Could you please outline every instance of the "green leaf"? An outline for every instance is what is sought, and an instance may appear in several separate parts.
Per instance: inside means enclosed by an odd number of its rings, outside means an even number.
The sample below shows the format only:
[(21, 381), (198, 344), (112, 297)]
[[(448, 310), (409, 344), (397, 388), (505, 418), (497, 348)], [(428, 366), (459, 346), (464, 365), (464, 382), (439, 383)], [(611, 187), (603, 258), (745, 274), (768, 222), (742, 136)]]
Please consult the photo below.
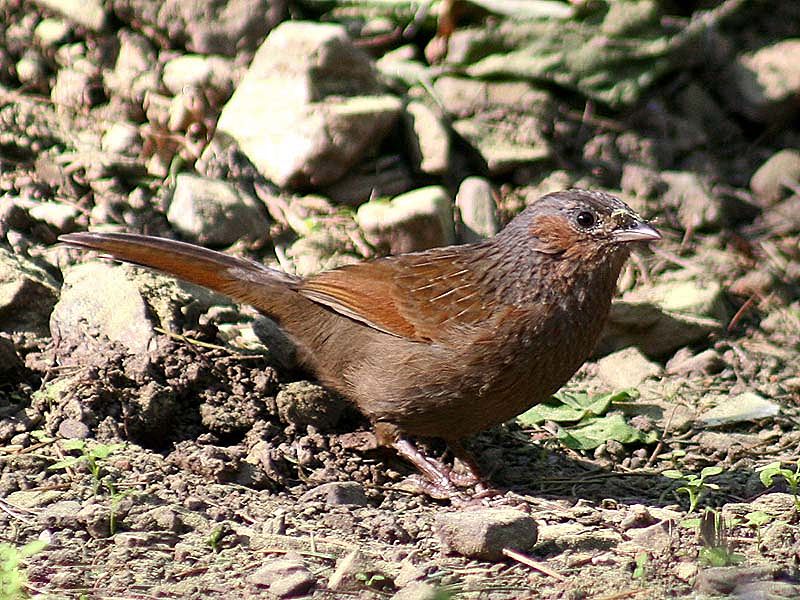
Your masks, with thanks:
[(553, 421), (558, 423), (571, 422), (578, 422), (588, 417), (599, 416), (605, 413), (613, 402), (625, 402), (638, 398), (638, 393), (633, 390), (624, 390), (591, 397), (586, 393), (561, 391), (556, 394), (548, 401), (533, 407), (517, 418), (524, 425), (536, 425), (545, 421)]
[(661, 473), (661, 475), (671, 479), (681, 479), (685, 476), (680, 471), (673, 469), (669, 469), (671, 470), (666, 470)]
[(86, 446), (85, 440), (81, 439), (68, 439), (63, 444), (63, 448), (68, 451), (77, 450), (84, 450)]
[(745, 518), (748, 524), (757, 527), (761, 526), (772, 521), (774, 517), (763, 511), (756, 511), (745, 514)]
[(766, 465), (759, 469), (760, 480), (765, 487), (771, 487), (773, 484), (773, 478), (781, 472), (781, 462), (777, 461)]
[(610, 416), (594, 419), (587, 425), (567, 431), (562, 429), (557, 436), (567, 447), (585, 450), (596, 448), (608, 440), (613, 440), (622, 443), (649, 442), (649, 437), (628, 424), (622, 415), (610, 415)]
[(710, 466), (702, 469), (700, 474), (701, 478), (718, 475), (722, 473), (724, 469), (719, 466)]

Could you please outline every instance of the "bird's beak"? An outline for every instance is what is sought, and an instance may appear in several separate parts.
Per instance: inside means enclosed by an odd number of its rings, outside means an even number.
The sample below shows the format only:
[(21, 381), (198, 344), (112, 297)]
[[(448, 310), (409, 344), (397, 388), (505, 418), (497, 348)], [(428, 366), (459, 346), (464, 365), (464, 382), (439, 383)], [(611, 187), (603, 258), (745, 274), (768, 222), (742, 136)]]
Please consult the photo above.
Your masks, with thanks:
[(612, 235), (615, 242), (642, 242), (655, 241), (662, 238), (661, 234), (655, 229), (649, 225), (640, 221), (636, 221), (633, 225), (624, 229), (617, 230)]

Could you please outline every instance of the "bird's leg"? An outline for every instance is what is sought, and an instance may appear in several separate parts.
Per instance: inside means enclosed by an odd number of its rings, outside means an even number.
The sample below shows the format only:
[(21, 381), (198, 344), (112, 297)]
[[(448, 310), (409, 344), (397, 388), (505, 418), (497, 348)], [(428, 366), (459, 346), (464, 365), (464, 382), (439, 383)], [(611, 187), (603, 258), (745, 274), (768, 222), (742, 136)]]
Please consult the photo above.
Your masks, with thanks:
[(391, 442), (392, 447), (396, 450), (399, 455), (404, 458), (416, 467), (420, 472), (426, 476), (438, 494), (431, 494), (441, 497), (447, 497), (451, 496), (457, 492), (447, 472), (436, 462), (428, 458), (415, 447), (407, 438), (399, 437)]
[(482, 474), (479, 466), (470, 452), (464, 447), (460, 441), (447, 441), (448, 446), (456, 460), (462, 465), (466, 472), (461, 474), (454, 469), (450, 471), (449, 476), (451, 482), (458, 486), (464, 487), (475, 486), (485, 484), (485, 479)]

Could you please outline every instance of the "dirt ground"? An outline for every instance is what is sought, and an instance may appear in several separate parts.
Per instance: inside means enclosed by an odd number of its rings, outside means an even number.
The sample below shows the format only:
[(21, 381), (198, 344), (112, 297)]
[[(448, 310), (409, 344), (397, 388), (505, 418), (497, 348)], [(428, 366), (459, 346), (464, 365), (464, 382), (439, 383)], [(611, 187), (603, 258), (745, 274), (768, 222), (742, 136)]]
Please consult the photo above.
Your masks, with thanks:
[[(482, 467), (502, 494), (464, 506), (419, 494), (410, 466), (377, 446), (364, 417), (297, 371), (268, 322), (251, 310), (160, 276), (106, 263), (56, 244), (57, 234), (102, 226), (179, 237), (165, 213), (176, 172), (200, 169), (263, 184), (254, 167), (236, 152), (194, 167), (193, 143), (205, 147), (227, 96), (208, 97), (189, 130), (177, 132), (153, 120), (153, 110), (112, 82), (121, 39), (132, 35), (147, 42), (156, 82), (165, 61), (188, 52), (192, 42), (147, 21), (147, 3), (106, 3), (107, 22), (96, 30), (50, 7), (0, 1), (0, 302), (0, 598), (472, 598), (479, 599), (800, 598), (800, 513), (796, 475), (800, 461), (800, 198), (797, 177), (768, 200), (754, 191), (751, 176), (780, 149), (800, 149), (797, 111), (766, 122), (737, 112), (712, 60), (669, 69), (633, 103), (613, 107), (555, 82), (541, 84), (553, 100), (551, 117), (540, 133), (552, 150), (551, 157), (496, 174), (474, 166), (474, 148), (460, 136), (452, 169), (438, 178), (416, 174), (413, 187), (440, 182), (452, 193), (465, 175), (485, 175), (495, 187), (501, 222), (545, 191), (575, 185), (613, 191), (654, 222), (665, 238), (655, 249), (639, 249), (620, 279), (620, 303), (599, 351), (566, 387), (577, 396), (634, 390), (605, 406), (602, 416), (621, 415), (631, 433), (624, 441), (609, 433), (593, 445), (568, 442), (574, 423), (552, 414), (508, 423), (468, 442)], [(512, 508), (535, 521), (539, 540), (518, 558), (478, 558), (447, 543), (441, 519), (462, 513), (476, 533), (488, 518), (485, 507)], [(776, 3), (774, 10), (754, 6), (716, 28), (720, 61), (789, 38), (800, 18), (792, 3)], [(351, 213), (282, 189), (276, 197), (314, 217), (329, 234), (329, 254), (355, 261), (377, 251), (359, 235)], [(259, 239), (236, 243), (225, 251), (284, 266), (303, 259), (275, 255), (299, 236), (273, 205), (260, 208), (270, 224)], [(80, 306), (110, 307), (131, 343), (85, 333)], [(133, 157), (109, 153), (101, 141), (112, 123), (124, 121), (140, 131), (144, 142)], [(53, 99), (60, 70), (87, 74), (78, 105)], [(69, 297), (64, 274), (85, 263), (97, 287)], [(720, 3), (674, 2), (666, 10), (673, 22)], [(240, 75), (266, 33), (228, 54)], [(324, 2), (287, 3), (292, 18), (320, 19)], [(401, 135), (390, 135), (379, 150), (385, 155), (407, 156)], [(66, 25), (62, 37), (30, 36), (42, 22)], [(666, 307), (689, 288), (690, 317)], [(397, 45), (363, 34), (376, 58)], [(495, 105), (482, 116), (495, 122), (519, 118)], [(435, 31), (424, 25), (411, 43), (423, 48)], [(468, 14), (464, 23), (479, 29), (487, 23), (483, 14)], [(616, 353), (626, 347), (641, 350), (633, 357)], [(386, 16), (352, 18), (382, 24)]]

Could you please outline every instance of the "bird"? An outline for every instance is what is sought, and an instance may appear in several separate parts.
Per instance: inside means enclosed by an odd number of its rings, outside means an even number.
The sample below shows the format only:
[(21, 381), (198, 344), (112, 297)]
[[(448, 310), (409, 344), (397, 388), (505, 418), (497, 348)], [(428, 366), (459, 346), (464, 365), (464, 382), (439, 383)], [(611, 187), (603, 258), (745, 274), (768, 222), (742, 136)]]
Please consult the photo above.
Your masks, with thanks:
[[(569, 189), (546, 194), (526, 207), (495, 236), (482, 241), (372, 259), (303, 278), (245, 259), (175, 240), (129, 233), (78, 232), (61, 235), (58, 239), (70, 247), (97, 251), (113, 259), (156, 270), (214, 290), (253, 307), (276, 322), (295, 345), (300, 365), (323, 385), (349, 400), (370, 420), (379, 444), (391, 447), (415, 467), (439, 497), (458, 494), (464, 486), (486, 484), (475, 459), (461, 445), (468, 437), (509, 420), (547, 399), (567, 382), (592, 353), (607, 319), (619, 276), (634, 243), (660, 240), (661, 234), (620, 199), (604, 191)], [(443, 439), (467, 472), (459, 473), (420, 449), (419, 439)]]

